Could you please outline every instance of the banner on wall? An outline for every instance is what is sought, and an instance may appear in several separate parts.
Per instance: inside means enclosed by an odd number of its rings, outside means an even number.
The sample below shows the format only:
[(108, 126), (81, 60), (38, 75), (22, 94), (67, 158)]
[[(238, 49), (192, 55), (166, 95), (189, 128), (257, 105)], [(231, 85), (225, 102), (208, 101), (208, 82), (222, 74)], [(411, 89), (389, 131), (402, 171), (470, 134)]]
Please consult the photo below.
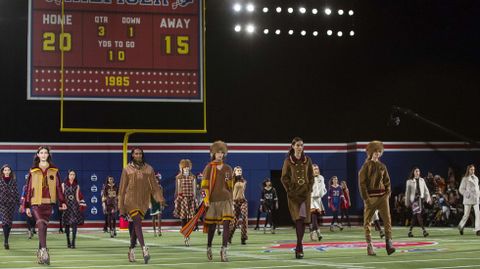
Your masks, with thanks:
[(64, 67), (63, 90), (65, 100), (94, 101), (136, 101), (159, 102), (203, 102), (203, 60), (202, 1), (196, 0), (62, 0), (33, 0), (29, 0), (28, 78), (27, 85), (27, 99), (42, 100), (56, 100), (60, 99), (62, 63)]

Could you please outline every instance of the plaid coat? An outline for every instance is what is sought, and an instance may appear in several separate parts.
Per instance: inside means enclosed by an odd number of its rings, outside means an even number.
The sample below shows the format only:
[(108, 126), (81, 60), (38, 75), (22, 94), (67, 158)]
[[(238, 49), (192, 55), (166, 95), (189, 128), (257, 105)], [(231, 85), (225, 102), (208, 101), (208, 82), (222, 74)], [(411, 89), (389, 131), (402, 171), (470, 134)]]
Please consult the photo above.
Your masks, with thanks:
[(13, 177), (7, 182), (0, 176), (0, 220), (5, 224), (11, 224), (13, 220), (13, 216), (15, 211), (19, 204), (20, 195), (19, 194), (15, 177)]

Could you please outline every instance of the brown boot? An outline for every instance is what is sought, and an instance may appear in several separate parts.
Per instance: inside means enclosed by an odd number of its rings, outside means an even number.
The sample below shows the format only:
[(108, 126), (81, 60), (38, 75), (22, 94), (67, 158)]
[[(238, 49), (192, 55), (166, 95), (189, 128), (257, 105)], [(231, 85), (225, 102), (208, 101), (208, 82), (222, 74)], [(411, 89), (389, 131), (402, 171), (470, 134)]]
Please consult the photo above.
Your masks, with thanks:
[(370, 256), (376, 256), (376, 254), (373, 247), (372, 243), (367, 243), (367, 255)]
[(395, 252), (395, 248), (393, 247), (392, 240), (390, 239), (386, 239), (386, 250), (388, 255), (390, 255), (394, 253)]

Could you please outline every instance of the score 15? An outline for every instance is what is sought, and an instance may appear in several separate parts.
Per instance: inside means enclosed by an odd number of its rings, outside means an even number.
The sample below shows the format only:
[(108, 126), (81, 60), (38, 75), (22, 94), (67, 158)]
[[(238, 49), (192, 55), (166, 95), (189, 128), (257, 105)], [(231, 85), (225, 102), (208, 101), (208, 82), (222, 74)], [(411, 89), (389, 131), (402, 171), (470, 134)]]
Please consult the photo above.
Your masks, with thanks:
[[(176, 53), (179, 55), (185, 55), (189, 54), (189, 36), (177, 36), (165, 35), (164, 38), (164, 46), (165, 44), (164, 50), (165, 54), (170, 55), (172, 54), (172, 47), (176, 48)], [(173, 42), (172, 41), (173, 38)]]

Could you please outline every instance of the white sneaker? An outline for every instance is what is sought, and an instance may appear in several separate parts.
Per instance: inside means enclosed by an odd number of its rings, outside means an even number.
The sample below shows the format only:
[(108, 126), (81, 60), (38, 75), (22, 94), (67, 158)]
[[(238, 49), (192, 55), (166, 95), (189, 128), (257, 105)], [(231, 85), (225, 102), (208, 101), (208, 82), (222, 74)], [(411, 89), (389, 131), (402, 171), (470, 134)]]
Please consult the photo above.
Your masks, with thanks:
[(136, 261), (135, 256), (134, 248), (129, 248), (128, 254), (128, 258), (129, 262), (134, 262)]
[(227, 262), (229, 261), (227, 255), (227, 248), (222, 246), (221, 249), (220, 254), (222, 263), (223, 262)]
[(43, 264), (51, 265), (50, 264), (50, 259), (48, 251), (49, 250), (45, 248), (41, 248), (40, 251), (40, 258)]
[(210, 262), (213, 258), (212, 251), (212, 248), (211, 247), (207, 247), (207, 258)]
[(36, 252), (37, 262), (39, 264), (43, 264), (42, 255), (40, 254), (42, 254), (40, 249), (39, 248)]

